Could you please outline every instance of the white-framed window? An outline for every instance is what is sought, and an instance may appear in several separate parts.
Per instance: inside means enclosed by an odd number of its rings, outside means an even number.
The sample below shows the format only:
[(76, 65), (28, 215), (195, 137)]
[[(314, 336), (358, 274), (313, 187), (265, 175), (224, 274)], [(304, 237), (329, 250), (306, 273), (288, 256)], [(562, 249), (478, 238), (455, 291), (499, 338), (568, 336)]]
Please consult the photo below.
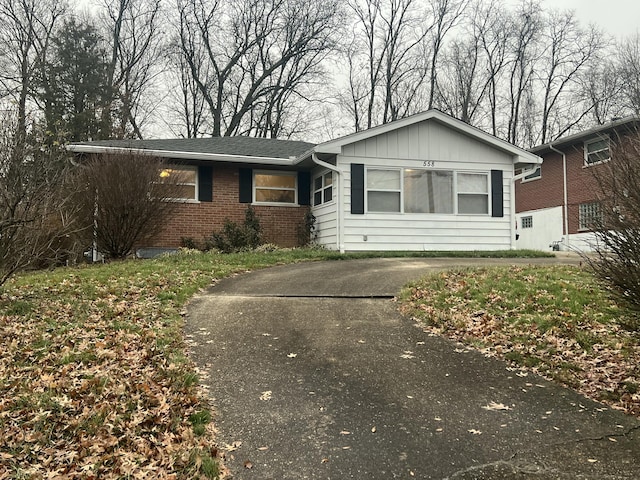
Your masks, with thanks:
[(527, 175), (522, 179), (522, 183), (535, 180), (541, 178), (541, 166), (538, 166), (531, 174)]
[(402, 192), (401, 169), (383, 169), (371, 168), (366, 170), (366, 188), (367, 212), (401, 212), (401, 198)]
[(453, 171), (430, 170), (416, 169), (404, 169), (404, 213), (435, 213), (450, 214), (454, 213), (454, 178)]
[(297, 172), (254, 171), (254, 190), (253, 199), (255, 203), (284, 204), (297, 204)]
[(329, 171), (315, 177), (313, 181), (313, 205), (316, 206), (333, 201), (333, 172)]
[(522, 229), (533, 228), (533, 217), (531, 216), (525, 216), (521, 218), (521, 227)]
[(427, 213), (450, 214), (470, 214), (485, 215), (489, 214), (489, 175), (485, 172), (458, 172), (443, 170), (409, 169), (388, 169), (373, 167), (366, 170), (366, 188), (367, 212)]
[(166, 183), (171, 192), (167, 197), (167, 200), (186, 201), (197, 201), (197, 174), (198, 170), (196, 166), (173, 165), (160, 169), (158, 183), (162, 184)]
[(600, 203), (596, 202), (591, 202), (587, 203), (583, 203), (579, 205), (579, 230), (591, 230), (601, 222), (602, 218), (602, 212)]
[(458, 210), (458, 214), (489, 214), (489, 179), (487, 173), (464, 173), (458, 172), (456, 182), (457, 188)]
[(584, 150), (585, 160), (585, 165), (588, 166), (605, 162), (610, 160), (610, 139), (607, 137), (602, 137), (585, 142)]

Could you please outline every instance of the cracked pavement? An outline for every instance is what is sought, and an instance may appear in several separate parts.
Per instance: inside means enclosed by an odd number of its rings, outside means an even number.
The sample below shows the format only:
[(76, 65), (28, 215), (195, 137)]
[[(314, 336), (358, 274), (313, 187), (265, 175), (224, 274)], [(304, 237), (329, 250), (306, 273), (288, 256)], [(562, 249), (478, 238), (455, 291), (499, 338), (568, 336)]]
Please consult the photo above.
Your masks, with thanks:
[(383, 479), (396, 478), (447, 479), (640, 479), (640, 421), (590, 400), (570, 390), (439, 337), (429, 335), (398, 313), (392, 298), (406, 282), (432, 270), (461, 265), (561, 262), (565, 260), (370, 259), (311, 263), (275, 267), (226, 279), (192, 301), (188, 309), (186, 332), (192, 344), (192, 357), (207, 377), (204, 381), (212, 398), (219, 445), (226, 453), (226, 464), (235, 479)]

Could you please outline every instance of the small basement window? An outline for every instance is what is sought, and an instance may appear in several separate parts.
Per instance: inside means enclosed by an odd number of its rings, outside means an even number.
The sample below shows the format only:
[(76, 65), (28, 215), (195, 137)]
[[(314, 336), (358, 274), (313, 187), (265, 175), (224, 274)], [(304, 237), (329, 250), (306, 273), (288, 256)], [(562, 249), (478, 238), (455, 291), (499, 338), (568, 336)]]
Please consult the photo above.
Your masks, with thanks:
[(522, 229), (533, 228), (533, 217), (531, 216), (526, 216), (521, 218), (521, 225)]
[(313, 205), (316, 206), (333, 201), (333, 172), (328, 172), (314, 178), (313, 189)]
[(197, 201), (197, 167), (193, 166), (173, 166), (160, 169), (158, 184), (166, 184), (167, 192), (166, 200), (187, 201)]
[(297, 174), (294, 172), (266, 172), (255, 172), (254, 177), (254, 201), (258, 203), (297, 204)]
[(609, 138), (599, 138), (585, 143), (585, 165), (587, 166), (602, 163), (610, 160), (610, 142)]
[(602, 218), (602, 212), (600, 203), (596, 202), (591, 202), (589, 203), (583, 203), (579, 205), (579, 230), (591, 230), (595, 228), (601, 222)]

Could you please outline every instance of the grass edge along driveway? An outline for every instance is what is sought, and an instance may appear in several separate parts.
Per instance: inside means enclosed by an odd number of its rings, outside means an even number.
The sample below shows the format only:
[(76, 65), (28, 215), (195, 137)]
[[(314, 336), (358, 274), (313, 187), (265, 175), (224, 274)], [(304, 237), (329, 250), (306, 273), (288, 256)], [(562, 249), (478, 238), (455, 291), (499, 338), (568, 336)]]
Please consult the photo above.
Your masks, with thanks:
[(607, 289), (584, 268), (568, 266), (521, 266), (457, 269), (434, 273), (406, 287), (400, 296), (401, 312), (417, 320), (426, 331), (451, 338), (488, 355), (509, 361), (523, 370), (529, 370), (574, 389), (588, 397), (635, 416), (640, 416), (640, 315), (618, 304)]

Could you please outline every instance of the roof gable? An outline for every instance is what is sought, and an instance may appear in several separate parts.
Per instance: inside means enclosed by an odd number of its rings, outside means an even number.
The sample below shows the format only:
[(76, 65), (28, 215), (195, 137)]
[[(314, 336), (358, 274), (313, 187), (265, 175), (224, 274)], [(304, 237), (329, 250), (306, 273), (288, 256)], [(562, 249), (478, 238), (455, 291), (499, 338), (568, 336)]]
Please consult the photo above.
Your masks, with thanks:
[(437, 110), (428, 111), (375, 127), (317, 145), (313, 150), (318, 153), (340, 154), (346, 146), (369, 140), (375, 137), (384, 135), (426, 122), (436, 122), (451, 130), (510, 155), (514, 158), (514, 163), (541, 163), (541, 159), (535, 155), (468, 124), (456, 119)]

